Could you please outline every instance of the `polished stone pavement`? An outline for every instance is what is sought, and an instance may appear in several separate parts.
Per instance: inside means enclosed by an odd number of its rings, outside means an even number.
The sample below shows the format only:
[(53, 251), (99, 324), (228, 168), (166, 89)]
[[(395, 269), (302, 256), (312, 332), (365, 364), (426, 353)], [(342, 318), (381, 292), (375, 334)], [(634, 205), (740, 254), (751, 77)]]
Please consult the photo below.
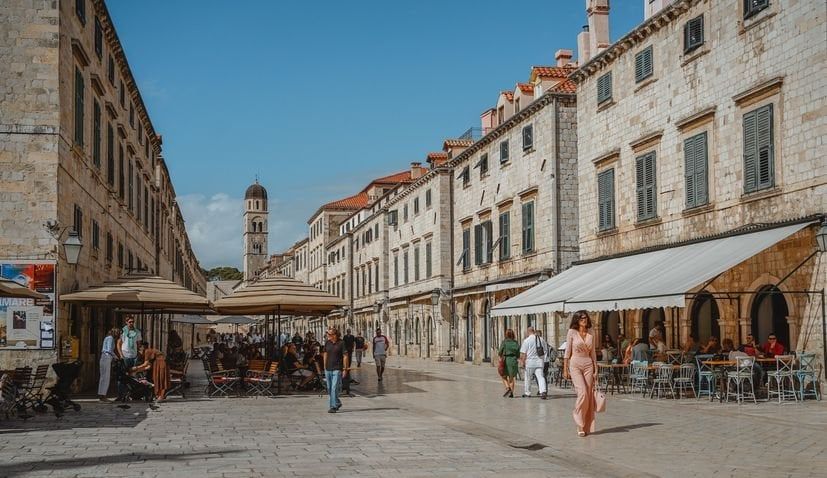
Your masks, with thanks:
[[(598, 416), (597, 434), (578, 439), (571, 415), (573, 392), (552, 388), (550, 400), (505, 398), (492, 367), (390, 358), (385, 380), (379, 384), (370, 362), (354, 373), (361, 383), (353, 388), (355, 397), (345, 399), (340, 414), (326, 414), (327, 398), (305, 393), (266, 398), (203, 399), (196, 384), (187, 400), (171, 399), (154, 412), (136, 404), (127, 410), (86, 400), (80, 413), (68, 412), (60, 421), (48, 414), (23, 422), (18, 419), (0, 420), (0, 476), (198, 476), (503, 476), (706, 476), (799, 477), (827, 475), (827, 407), (823, 401), (794, 404), (761, 403), (740, 405), (694, 400), (655, 400), (625, 395), (609, 396), (608, 412)], [(195, 361), (191, 367), (193, 382), (203, 378)]]

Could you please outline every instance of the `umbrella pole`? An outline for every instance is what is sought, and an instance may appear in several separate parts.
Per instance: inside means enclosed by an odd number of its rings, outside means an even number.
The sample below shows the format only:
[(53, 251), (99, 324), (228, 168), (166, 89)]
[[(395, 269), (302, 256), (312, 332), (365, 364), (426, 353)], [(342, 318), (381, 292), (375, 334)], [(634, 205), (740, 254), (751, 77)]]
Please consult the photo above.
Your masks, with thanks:
[(194, 352), (196, 347), (195, 340), (195, 331), (194, 333), (195, 327), (195, 323), (191, 324), (191, 351), (190, 356)]

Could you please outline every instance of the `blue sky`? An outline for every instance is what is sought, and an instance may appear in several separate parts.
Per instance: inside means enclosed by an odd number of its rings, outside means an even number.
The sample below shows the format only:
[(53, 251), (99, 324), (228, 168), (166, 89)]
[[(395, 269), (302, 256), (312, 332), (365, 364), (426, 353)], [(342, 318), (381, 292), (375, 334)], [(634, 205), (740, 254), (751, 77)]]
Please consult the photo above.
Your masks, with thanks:
[[(479, 125), (479, 113), (494, 104), (498, 92), (528, 79), (531, 65), (552, 65), (558, 48), (576, 49), (576, 35), (586, 21), (584, 0), (551, 0), (528, 3), (518, 10), (513, 2), (428, 0), (406, 1), (219, 1), (108, 0), (108, 6), (156, 130), (164, 136), (163, 148), (196, 254), (204, 267), (241, 264), (242, 193), (258, 174), (271, 199), (269, 252), (278, 252), (306, 234), (306, 219), (324, 202), (357, 192), (373, 177), (400, 171), (441, 147), (442, 140)], [(611, 39), (616, 40), (643, 20), (643, 0), (612, 0)]]

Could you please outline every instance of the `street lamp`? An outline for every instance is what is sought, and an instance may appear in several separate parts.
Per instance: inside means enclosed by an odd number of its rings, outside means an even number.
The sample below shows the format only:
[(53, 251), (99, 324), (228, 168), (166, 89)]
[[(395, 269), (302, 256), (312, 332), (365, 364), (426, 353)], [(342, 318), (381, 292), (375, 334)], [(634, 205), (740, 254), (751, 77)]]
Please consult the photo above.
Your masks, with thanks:
[(83, 246), (82, 242), (80, 241), (78, 233), (73, 228), (69, 233), (67, 238), (63, 244), (64, 250), (68, 264), (74, 265), (78, 263), (80, 252)]

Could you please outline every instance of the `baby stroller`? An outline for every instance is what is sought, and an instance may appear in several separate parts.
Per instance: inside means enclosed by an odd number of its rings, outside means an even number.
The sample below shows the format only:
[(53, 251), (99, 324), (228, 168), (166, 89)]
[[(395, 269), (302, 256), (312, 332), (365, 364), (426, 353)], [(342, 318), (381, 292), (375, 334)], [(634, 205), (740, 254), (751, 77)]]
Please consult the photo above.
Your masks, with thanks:
[(42, 402), (51, 405), (56, 416), (61, 417), (66, 408), (72, 407), (76, 411), (80, 411), (81, 406), (70, 399), (71, 387), (79, 375), (82, 362), (78, 360), (73, 362), (59, 362), (51, 365), (57, 376), (57, 382), (52, 386), (46, 388), (50, 391), (48, 395)]
[(116, 381), (126, 389), (126, 393), (120, 399), (125, 402), (132, 400), (143, 400), (147, 402), (152, 402), (153, 398), (153, 384), (142, 377), (131, 376), (126, 369), (123, 360), (113, 360), (113, 365)]

